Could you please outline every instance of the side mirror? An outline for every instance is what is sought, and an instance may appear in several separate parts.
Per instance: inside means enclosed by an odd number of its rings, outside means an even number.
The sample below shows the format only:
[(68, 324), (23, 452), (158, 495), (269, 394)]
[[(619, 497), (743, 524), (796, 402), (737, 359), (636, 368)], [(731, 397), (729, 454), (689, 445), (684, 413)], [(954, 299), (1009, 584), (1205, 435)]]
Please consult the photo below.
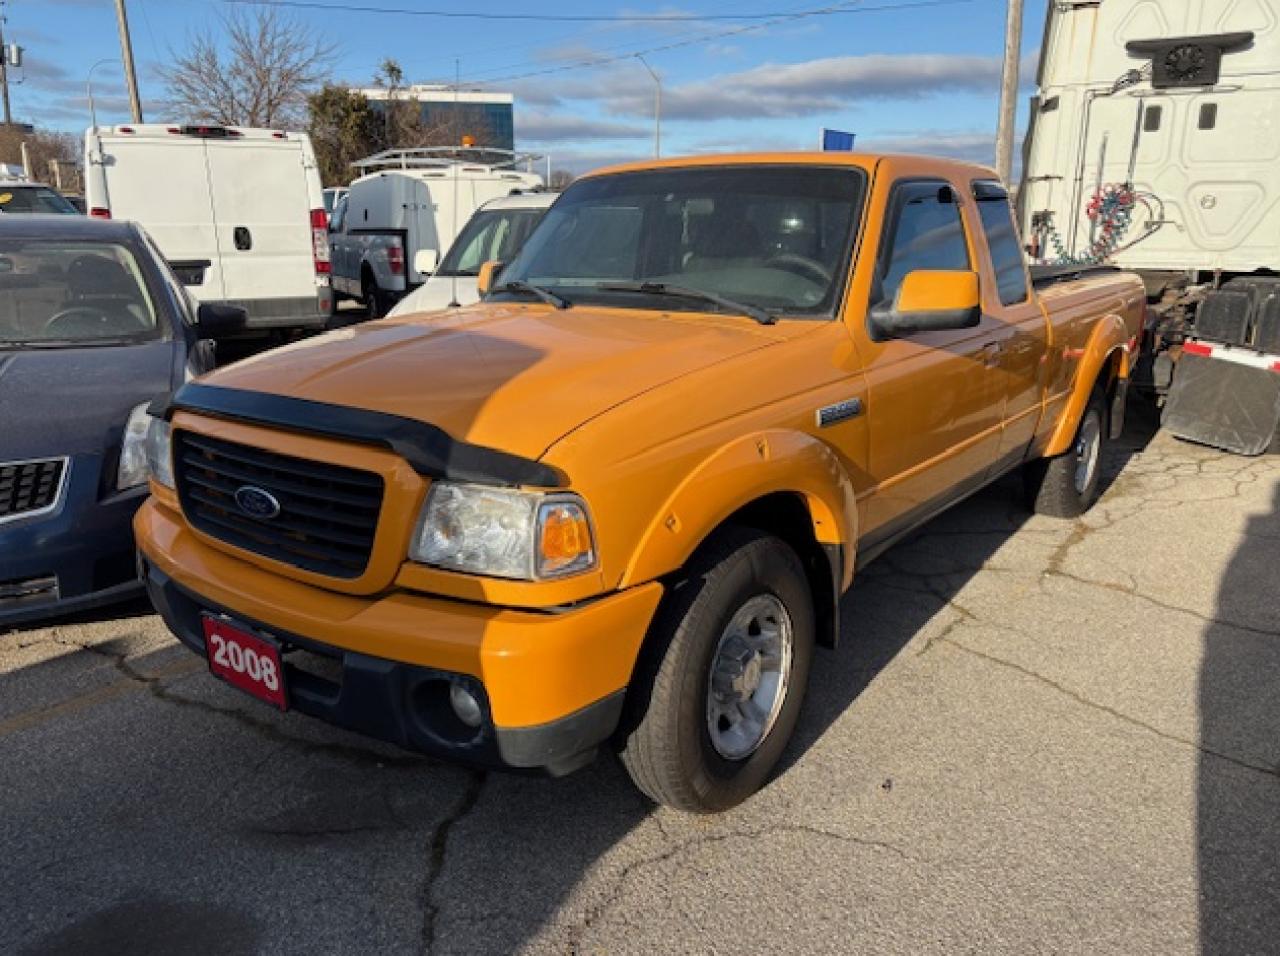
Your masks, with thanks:
[(498, 277), (507, 263), (497, 260), (490, 260), (482, 264), (477, 275), (477, 286), (479, 294), (483, 296), (489, 293), (496, 286)]
[(869, 315), (879, 338), (894, 338), (921, 332), (964, 329), (978, 326), (982, 319), (978, 273), (971, 271), (916, 270), (904, 276), (892, 306), (876, 306)]
[(247, 323), (248, 317), (246, 310), (240, 307), (216, 303), (203, 303), (198, 306), (197, 313), (196, 335), (199, 339), (206, 340), (222, 338), (243, 331)]
[(438, 249), (420, 249), (414, 254), (413, 265), (414, 270), (421, 275), (430, 275), (437, 270), (440, 260), (440, 253)]

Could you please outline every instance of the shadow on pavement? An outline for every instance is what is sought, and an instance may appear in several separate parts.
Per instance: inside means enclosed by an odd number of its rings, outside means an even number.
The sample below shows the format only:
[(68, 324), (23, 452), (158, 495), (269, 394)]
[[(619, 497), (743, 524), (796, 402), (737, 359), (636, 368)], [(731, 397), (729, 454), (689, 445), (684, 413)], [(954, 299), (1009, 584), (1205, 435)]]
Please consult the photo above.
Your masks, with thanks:
[(1280, 952), (1280, 778), (1280, 491), (1278, 487), (1269, 513), (1250, 516), (1243, 540), (1220, 581), (1215, 618), (1205, 633), (1199, 692), (1200, 746), (1197, 799), (1201, 951), (1208, 956)]

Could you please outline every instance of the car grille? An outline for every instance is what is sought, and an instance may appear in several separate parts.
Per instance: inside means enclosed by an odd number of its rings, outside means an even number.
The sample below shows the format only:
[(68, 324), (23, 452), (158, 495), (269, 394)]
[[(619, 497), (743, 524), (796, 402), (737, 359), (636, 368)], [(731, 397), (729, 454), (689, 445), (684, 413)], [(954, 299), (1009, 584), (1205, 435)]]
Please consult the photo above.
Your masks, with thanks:
[[(358, 578), (368, 566), (384, 492), (383, 478), (374, 473), (283, 455), (220, 439), (177, 430), (174, 435), (175, 476), (180, 502), (187, 520), (200, 531), (245, 550), (319, 574), (346, 579)], [(237, 503), (237, 492), (248, 487), (267, 492), (280, 506), (274, 517), (254, 517)]]
[(0, 463), (0, 521), (50, 509), (55, 505), (58, 497), (66, 464), (64, 459), (45, 460), (9, 463)]

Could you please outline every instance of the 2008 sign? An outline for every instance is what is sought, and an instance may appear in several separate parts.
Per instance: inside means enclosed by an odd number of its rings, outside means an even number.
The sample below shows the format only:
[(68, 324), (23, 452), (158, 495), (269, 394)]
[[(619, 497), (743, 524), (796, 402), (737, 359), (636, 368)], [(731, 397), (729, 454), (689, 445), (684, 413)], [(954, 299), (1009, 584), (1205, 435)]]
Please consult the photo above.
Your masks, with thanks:
[(206, 615), (203, 622), (207, 656), (211, 671), (237, 688), (283, 709), (288, 708), (285, 677), (282, 667), (279, 647), (270, 641), (224, 619)]
[(261, 656), (251, 648), (245, 648), (235, 641), (227, 639), (217, 633), (210, 635), (213, 662), (224, 668), (229, 668), (238, 673), (246, 675), (255, 682), (260, 682), (271, 691), (277, 691), (280, 687), (279, 673), (275, 661), (267, 657)]

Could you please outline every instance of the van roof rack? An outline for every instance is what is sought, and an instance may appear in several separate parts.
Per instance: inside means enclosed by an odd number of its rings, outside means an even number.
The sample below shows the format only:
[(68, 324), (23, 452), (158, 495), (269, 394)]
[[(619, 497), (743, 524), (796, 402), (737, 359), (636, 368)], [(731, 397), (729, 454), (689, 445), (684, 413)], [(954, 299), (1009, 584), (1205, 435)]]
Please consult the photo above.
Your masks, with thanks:
[(387, 149), (352, 163), (353, 167), (365, 174), (376, 170), (399, 169), (438, 169), (464, 165), (485, 167), (487, 171), (514, 169), (522, 163), (528, 171), (533, 172), (533, 164), (545, 158), (538, 154), (486, 147), (418, 147)]

